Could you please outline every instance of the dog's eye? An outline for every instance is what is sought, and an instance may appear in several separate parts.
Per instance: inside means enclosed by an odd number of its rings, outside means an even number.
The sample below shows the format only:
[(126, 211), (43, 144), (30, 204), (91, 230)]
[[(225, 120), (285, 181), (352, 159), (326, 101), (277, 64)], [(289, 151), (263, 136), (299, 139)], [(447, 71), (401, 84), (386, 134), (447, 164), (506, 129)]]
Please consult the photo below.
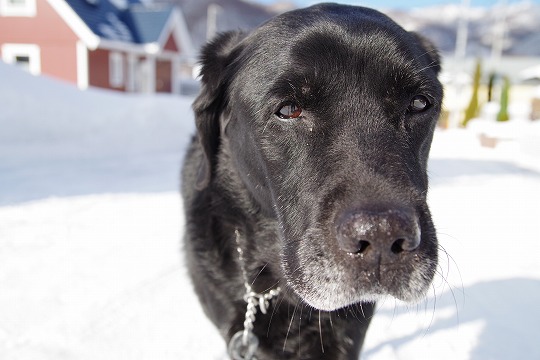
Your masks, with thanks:
[(294, 119), (299, 118), (302, 114), (302, 110), (297, 104), (293, 103), (288, 103), (284, 105), (274, 114), (277, 116), (281, 119), (287, 120), (288, 119)]
[(429, 100), (426, 96), (420, 95), (416, 95), (411, 101), (408, 108), (408, 111), (412, 113), (418, 113), (427, 110), (430, 106), (431, 104)]

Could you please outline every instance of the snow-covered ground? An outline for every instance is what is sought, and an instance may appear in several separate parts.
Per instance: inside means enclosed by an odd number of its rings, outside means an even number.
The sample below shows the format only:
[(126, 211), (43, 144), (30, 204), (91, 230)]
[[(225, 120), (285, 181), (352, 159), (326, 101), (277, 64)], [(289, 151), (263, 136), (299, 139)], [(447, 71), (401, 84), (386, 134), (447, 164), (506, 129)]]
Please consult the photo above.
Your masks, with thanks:
[[(225, 359), (225, 347), (211, 324), (205, 318), (186, 278), (180, 246), (182, 227), (182, 205), (177, 190), (180, 161), (193, 127), (189, 99), (166, 96), (121, 95), (94, 90), (81, 93), (68, 85), (42, 78), (34, 78), (0, 62), (0, 360), (115, 359)], [(538, 322), (540, 318), (540, 238), (538, 227), (540, 220), (540, 155), (534, 150), (540, 139), (539, 126), (528, 125), (518, 140), (504, 142), (494, 149), (480, 148), (474, 132), (461, 130), (438, 132), (434, 140), (430, 170), (431, 183), (430, 202), (442, 245), (440, 273), (428, 298), (419, 304), (406, 306), (389, 299), (381, 305), (369, 331), (363, 353), (365, 359), (449, 359), (540, 359)]]

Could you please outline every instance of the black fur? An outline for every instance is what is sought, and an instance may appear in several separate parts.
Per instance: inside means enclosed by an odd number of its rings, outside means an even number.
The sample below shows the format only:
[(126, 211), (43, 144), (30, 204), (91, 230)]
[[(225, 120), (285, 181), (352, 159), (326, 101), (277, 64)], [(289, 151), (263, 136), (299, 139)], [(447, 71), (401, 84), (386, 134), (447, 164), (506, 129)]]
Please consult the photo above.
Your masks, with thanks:
[[(185, 246), (190, 275), (204, 310), (226, 340), (242, 328), (246, 308), (243, 283), (235, 241), (235, 228), (240, 231), (248, 273), (256, 291), (262, 292), (280, 285), (283, 291), (267, 315), (257, 314), (254, 332), (261, 341), (256, 359), (357, 359), (377, 298), (388, 295), (411, 302), (424, 295), (433, 277), (437, 261), (437, 239), (427, 204), (427, 160), (434, 128), (441, 109), (442, 89), (437, 77), (440, 67), (437, 52), (429, 42), (416, 34), (407, 32), (381, 13), (367, 8), (323, 4), (279, 15), (249, 34), (231, 32), (219, 35), (202, 52), (202, 90), (194, 104), (198, 134), (188, 152), (183, 170), (182, 190), (186, 215)], [(337, 239), (349, 236), (363, 225), (359, 219), (371, 219), (375, 215), (383, 224), (386, 214), (404, 212), (421, 234), (419, 245), (408, 249), (397, 242), (386, 252), (377, 250), (378, 240), (371, 240), (369, 250), (352, 254), (341, 250)], [(302, 116), (284, 121), (275, 114), (281, 108), (291, 102), (302, 108)], [(430, 102), (422, 112), (410, 107), (416, 95), (421, 95)], [(390, 233), (400, 230), (390, 225)]]

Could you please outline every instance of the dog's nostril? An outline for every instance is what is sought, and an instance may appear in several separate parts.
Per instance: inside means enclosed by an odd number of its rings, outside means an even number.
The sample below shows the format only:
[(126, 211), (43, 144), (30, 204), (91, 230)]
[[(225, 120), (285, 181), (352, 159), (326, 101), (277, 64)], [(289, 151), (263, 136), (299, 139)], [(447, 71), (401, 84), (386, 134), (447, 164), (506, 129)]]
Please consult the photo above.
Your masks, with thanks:
[(391, 250), (394, 254), (398, 254), (404, 251), (412, 251), (416, 249), (420, 244), (420, 238), (419, 234), (411, 234), (411, 236), (409, 237), (404, 238), (400, 238), (396, 240), (392, 243)]
[(370, 242), (365, 240), (360, 240), (358, 244), (358, 253), (362, 253), (370, 246)]
[(400, 254), (403, 250), (404, 252), (403, 245), (405, 243), (405, 239), (398, 239), (393, 243), (391, 247), (391, 251), (395, 254)]
[(365, 252), (370, 245), (370, 242), (365, 240), (359, 240), (357, 246), (357, 250), (353, 253), (356, 254), (361, 254)]

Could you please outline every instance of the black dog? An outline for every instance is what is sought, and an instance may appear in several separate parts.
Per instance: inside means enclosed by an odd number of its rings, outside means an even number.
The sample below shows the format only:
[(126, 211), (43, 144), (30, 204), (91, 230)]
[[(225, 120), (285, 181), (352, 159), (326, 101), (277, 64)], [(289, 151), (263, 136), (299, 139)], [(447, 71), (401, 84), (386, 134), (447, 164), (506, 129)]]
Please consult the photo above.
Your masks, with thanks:
[[(389, 295), (408, 302), (421, 298), (429, 287), (437, 265), (437, 238), (426, 201), (428, 183), (426, 168), (433, 132), (441, 109), (442, 87), (436, 76), (440, 70), (438, 53), (429, 42), (414, 33), (407, 32), (383, 14), (367, 8), (324, 4), (279, 15), (249, 34), (234, 31), (220, 35), (204, 48), (202, 55), (202, 90), (194, 104), (198, 134), (188, 153), (183, 170), (183, 193), (186, 216), (185, 246), (190, 274), (203, 308), (227, 341), (240, 332), (242, 339), (234, 338), (231, 352), (246, 352), (258, 337), (255, 359), (357, 359), (377, 299)], [(269, 306), (265, 315), (257, 305), (259, 301)]]

